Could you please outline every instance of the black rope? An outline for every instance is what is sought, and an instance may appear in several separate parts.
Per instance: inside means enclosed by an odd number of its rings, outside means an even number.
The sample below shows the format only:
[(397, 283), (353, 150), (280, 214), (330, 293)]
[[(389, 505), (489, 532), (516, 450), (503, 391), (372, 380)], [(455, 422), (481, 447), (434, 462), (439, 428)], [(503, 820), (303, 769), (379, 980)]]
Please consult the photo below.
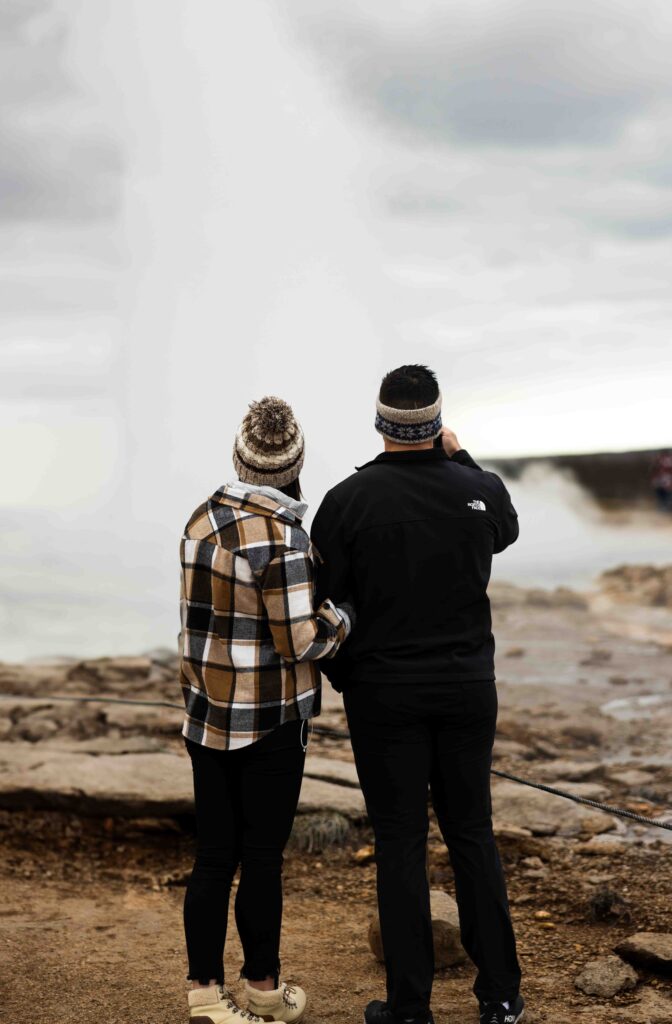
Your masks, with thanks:
[(614, 807), (610, 805), (573, 794), (568, 793), (559, 789), (495, 769), (491, 769), (491, 774), (570, 800), (574, 802), (629, 819), (647, 825), (672, 831), (672, 822), (666, 822), (656, 819), (652, 819), (628, 810)]
[[(491, 769), (491, 774), (574, 802), (586, 806), (649, 826), (672, 831), (672, 822), (667, 822), (657, 819), (652, 819), (628, 810), (566, 792), (562, 790), (496, 769)], [(184, 711), (184, 705), (164, 701), (144, 700), (125, 698), (72, 695), (53, 695), (48, 697), (28, 696), (13, 694), (0, 694), (0, 699), (41, 702), (46, 704), (56, 702), (103, 703), (151, 707), (164, 707)], [(315, 725), (312, 730), (314, 734), (335, 739), (350, 739), (349, 732), (328, 727)]]

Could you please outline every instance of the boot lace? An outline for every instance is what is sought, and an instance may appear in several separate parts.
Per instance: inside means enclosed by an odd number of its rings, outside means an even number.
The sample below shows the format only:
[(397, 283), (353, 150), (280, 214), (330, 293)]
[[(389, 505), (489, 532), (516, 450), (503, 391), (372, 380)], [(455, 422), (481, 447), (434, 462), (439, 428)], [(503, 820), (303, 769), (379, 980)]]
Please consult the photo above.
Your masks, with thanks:
[(283, 982), (283, 1001), (285, 1005), (292, 1009), (296, 1009), (297, 1004), (293, 997), (296, 993), (296, 988), (288, 984)]
[(239, 1015), (242, 1020), (253, 1022), (253, 1024), (263, 1024), (262, 1018), (248, 1010), (244, 1009), (237, 1004), (229, 992), (222, 988), (220, 991), (225, 1000), (225, 1004), (226, 1008)]

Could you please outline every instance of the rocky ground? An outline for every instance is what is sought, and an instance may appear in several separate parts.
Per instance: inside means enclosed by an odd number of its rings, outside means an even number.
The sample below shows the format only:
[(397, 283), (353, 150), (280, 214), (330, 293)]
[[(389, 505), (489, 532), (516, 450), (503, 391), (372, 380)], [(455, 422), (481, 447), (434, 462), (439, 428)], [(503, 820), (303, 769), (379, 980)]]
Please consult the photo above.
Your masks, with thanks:
[[(0, 852), (3, 1021), (120, 1023), (141, 1016), (149, 1024), (184, 1018), (184, 962), (179, 910), (193, 846), (189, 768), (178, 737), (180, 714), (175, 709), (55, 702), (53, 696), (71, 694), (179, 702), (173, 654), (159, 651), (145, 657), (0, 667)], [(500, 585), (493, 592), (501, 712), (494, 767), (671, 821), (672, 631), (668, 575), (625, 570), (609, 575), (600, 591), (586, 598), (568, 591), (531, 591)], [(496, 829), (507, 872), (531, 1022), (672, 1024), (672, 959), (669, 908), (672, 891), (672, 833), (640, 826), (498, 778), (493, 785)], [(371, 838), (346, 741), (314, 735), (300, 807), (286, 867), (286, 919), (282, 952), (287, 975), (308, 987), (315, 1001), (306, 1023), (358, 1021), (367, 998), (382, 994), (382, 970), (369, 948), (368, 931), (375, 904)], [(434, 1006), (437, 1023), (476, 1019), (471, 964), (462, 962), (437, 972)], [(434, 821), (429, 852), (430, 879), (434, 889), (452, 892), (452, 873)], [(346, 728), (339, 698), (327, 689), (321, 727)], [(241, 952), (232, 937), (227, 956), (229, 979), (237, 978)]]

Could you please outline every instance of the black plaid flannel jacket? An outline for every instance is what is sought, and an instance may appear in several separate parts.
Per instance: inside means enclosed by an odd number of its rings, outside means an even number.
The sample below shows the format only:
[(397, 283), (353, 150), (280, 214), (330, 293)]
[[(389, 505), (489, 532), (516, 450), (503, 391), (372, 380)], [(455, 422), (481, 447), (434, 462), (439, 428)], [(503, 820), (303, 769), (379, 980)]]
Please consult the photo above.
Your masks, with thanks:
[(300, 522), (307, 506), (287, 498), (285, 502), (241, 482), (223, 486), (192, 514), (181, 542), (181, 682), (186, 708), (183, 735), (190, 740), (216, 749), (233, 749), (248, 745), (284, 722), (315, 717), (320, 711), (320, 673), (314, 661), (334, 655), (350, 629), (349, 619), (327, 599), (314, 611), (314, 550)]

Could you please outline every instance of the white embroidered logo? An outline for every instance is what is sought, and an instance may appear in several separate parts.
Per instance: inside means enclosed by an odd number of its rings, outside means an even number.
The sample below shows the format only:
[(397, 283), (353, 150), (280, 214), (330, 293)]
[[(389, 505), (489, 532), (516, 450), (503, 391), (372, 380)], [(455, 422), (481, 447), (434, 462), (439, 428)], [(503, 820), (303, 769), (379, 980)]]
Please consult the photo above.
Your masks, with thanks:
[(486, 507), (485, 503), (481, 500), (477, 500), (468, 501), (467, 506), (474, 510), (485, 511)]

